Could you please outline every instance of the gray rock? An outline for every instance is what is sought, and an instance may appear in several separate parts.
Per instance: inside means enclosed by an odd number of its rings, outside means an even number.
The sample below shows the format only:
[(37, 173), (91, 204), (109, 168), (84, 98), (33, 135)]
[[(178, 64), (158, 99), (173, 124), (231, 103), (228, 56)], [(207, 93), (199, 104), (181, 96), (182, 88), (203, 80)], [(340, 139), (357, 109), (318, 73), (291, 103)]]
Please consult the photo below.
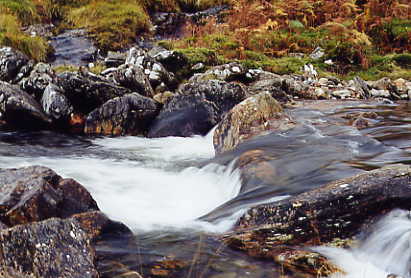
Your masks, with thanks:
[(23, 77), (28, 76), (33, 66), (34, 61), (30, 61), (28, 57), (19, 51), (13, 49), (9, 47), (2, 47), (0, 50), (0, 81), (4, 81), (12, 83), (16, 83), (20, 81)]
[(149, 51), (148, 54), (150, 56), (163, 65), (167, 70), (172, 72), (176, 72), (184, 67), (188, 64), (188, 60), (186, 56), (179, 52), (173, 51), (168, 50), (160, 47), (155, 47)]
[(203, 96), (195, 94), (190, 94), (188, 95), (177, 95), (165, 104), (160, 113), (153, 123), (148, 133), (148, 137), (159, 137), (174, 136), (187, 137), (198, 134), (205, 135), (218, 123), (219, 116), (218, 109), (214, 103), (206, 100)]
[(26, 278), (30, 277), (69, 278), (98, 278), (99, 274), (96, 270), (94, 263), (96, 256), (95, 252), (91, 245), (90, 238), (77, 221), (73, 219), (67, 219), (65, 220), (53, 218), (46, 221), (25, 225), (21, 225), (8, 229), (0, 231), (0, 272), (2, 277), (9, 278), (21, 277)]
[(376, 98), (378, 97), (387, 98), (391, 98), (391, 94), (389, 90), (381, 90), (371, 89), (370, 94), (371, 96)]
[(5, 82), (0, 81), (0, 119), (6, 120), (7, 124), (17, 127), (28, 128), (38, 128), (48, 126), (51, 122), (50, 118), (45, 114), (40, 105), (34, 98), (22, 90), (18, 87)]
[(184, 84), (179, 87), (178, 93), (182, 95), (200, 95), (205, 99), (215, 104), (218, 109), (218, 121), (220, 120), (224, 113), (228, 112), (234, 106), (239, 103), (246, 98), (247, 93), (245, 87), (237, 83), (229, 83), (224, 81), (214, 80), (208, 80), (210, 81), (191, 82)]
[(72, 106), (67, 98), (64, 94), (64, 91), (59, 87), (53, 84), (49, 84), (44, 91), (41, 101), (42, 106), (46, 114), (56, 120), (64, 119), (68, 119), (70, 115), (74, 110)]
[(270, 95), (278, 101), (285, 102), (289, 101), (291, 98), (283, 89), (283, 80), (284, 79), (279, 76), (272, 76), (272, 78), (258, 80), (252, 83), (248, 86), (248, 91), (250, 95), (254, 95), (265, 92), (269, 93)]
[(140, 95), (136, 93), (132, 93), (124, 96), (112, 99), (93, 111), (87, 116), (84, 132), (86, 134), (119, 135), (144, 135), (146, 134), (151, 123), (158, 114), (160, 108), (158, 103), (152, 99)]
[(321, 58), (325, 55), (324, 49), (320, 48), (322, 47), (318, 47), (309, 55), (311, 59), (317, 60)]
[(21, 89), (27, 92), (32, 95), (37, 99), (40, 99), (46, 87), (54, 80), (55, 74), (50, 65), (42, 63), (37, 63), (34, 67), (29, 76), (29, 77), (25, 78), (19, 82)]
[(53, 35), (53, 29), (55, 29), (55, 26), (52, 24), (35, 24), (23, 28), (23, 32), (24, 32), (32, 36), (37, 36), (45, 38), (51, 38)]
[(109, 51), (107, 54), (106, 58), (104, 60), (105, 65), (108, 67), (117, 67), (125, 63), (127, 57), (127, 53), (117, 52)]
[(24, 168), (0, 170), (0, 218), (2, 222), (10, 226), (45, 220), (53, 217), (66, 218), (78, 213), (90, 211), (98, 210), (97, 204), (86, 189), (82, 185), (71, 179), (63, 179), (49, 168), (38, 166), (33, 166)]
[(203, 73), (197, 74), (190, 78), (189, 82), (195, 83), (196, 82), (206, 81), (208, 80), (215, 79), (223, 81), (243, 81), (247, 79), (246, 74), (247, 76), (247, 71), (245, 67), (238, 63), (233, 62), (233, 63), (226, 64), (214, 67), (210, 69)]
[(166, 68), (162, 64), (158, 62), (152, 57), (151, 57), (146, 53), (142, 50), (134, 47), (129, 50), (126, 61), (126, 64), (130, 64), (138, 66), (143, 69), (143, 72), (147, 75), (152, 86), (155, 88), (162, 83), (166, 84), (169, 88), (173, 88), (176, 86), (177, 82), (173, 73), (168, 72)]
[(357, 76), (353, 79), (354, 85), (356, 89), (360, 94), (361, 97), (365, 99), (367, 99), (371, 95), (370, 91), (370, 87), (364, 80)]
[(74, 108), (74, 110), (85, 114), (89, 113), (109, 100), (113, 98), (118, 97), (131, 93), (129, 89), (115, 85), (103, 78), (86, 73), (79, 73), (65, 72), (58, 75), (55, 84), (63, 90), (65, 95)]
[(353, 97), (353, 92), (350, 90), (346, 89), (342, 89), (340, 90), (336, 90), (331, 92), (331, 95), (338, 98), (342, 99), (351, 98)]
[(125, 64), (120, 66), (115, 70), (110, 71), (106, 76), (107, 79), (113, 81), (114, 83), (129, 89), (132, 91), (137, 92), (143, 96), (152, 97), (154, 96), (154, 91), (147, 76), (144, 73), (141, 68), (135, 65), (131, 64)]

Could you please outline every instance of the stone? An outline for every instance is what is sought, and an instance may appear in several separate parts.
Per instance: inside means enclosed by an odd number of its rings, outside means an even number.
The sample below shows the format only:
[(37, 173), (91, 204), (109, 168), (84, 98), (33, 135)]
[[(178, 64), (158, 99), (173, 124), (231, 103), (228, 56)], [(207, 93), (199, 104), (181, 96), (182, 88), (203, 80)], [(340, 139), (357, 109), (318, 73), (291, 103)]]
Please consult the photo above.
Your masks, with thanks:
[(209, 81), (191, 82), (184, 84), (179, 87), (178, 93), (182, 95), (201, 95), (205, 99), (215, 104), (218, 109), (219, 118), (218, 121), (220, 120), (224, 113), (228, 112), (231, 108), (245, 99), (247, 94), (246, 88), (237, 83), (229, 83), (224, 81), (216, 80), (207, 80)]
[(0, 81), (0, 119), (3, 119), (8, 125), (19, 128), (27, 128), (31, 129), (47, 127), (51, 122), (50, 118), (46, 115), (38, 102), (31, 96), (16, 86), (5, 82)]
[(168, 102), (174, 95), (173, 93), (169, 91), (164, 91), (166, 92), (156, 94), (153, 98), (153, 99), (159, 103), (164, 104)]
[(188, 58), (183, 54), (179, 52), (173, 51), (168, 50), (161, 47), (155, 47), (149, 51), (148, 54), (150, 56), (163, 65), (166, 69), (167, 70), (171, 72), (176, 72), (181, 69), (185, 67), (188, 63)]
[(248, 91), (249, 95), (254, 95), (265, 92), (269, 93), (272, 97), (278, 101), (282, 102), (286, 102), (290, 101), (291, 97), (282, 89), (283, 79), (280, 77), (275, 76), (275, 77), (267, 79), (258, 80), (248, 85)]
[(332, 182), (312, 190), (274, 203), (259, 205), (249, 209), (245, 215), (241, 217), (234, 232), (226, 236), (226, 243), (232, 247), (245, 251), (249, 254), (263, 257), (278, 246), (284, 245), (289, 246), (304, 246), (321, 245), (333, 242), (337, 239), (350, 239), (361, 231), (366, 229), (384, 214), (394, 209), (411, 209), (411, 166), (398, 164), (384, 167)]
[(151, 123), (158, 114), (160, 109), (159, 104), (152, 99), (140, 95), (136, 93), (132, 93), (122, 97), (118, 97), (108, 101), (100, 107), (94, 110), (87, 116), (85, 124), (84, 133), (89, 134), (114, 135), (114, 136), (123, 135), (144, 135), (146, 134)]
[(41, 104), (44, 111), (49, 116), (54, 120), (62, 120), (64, 121), (68, 119), (73, 111), (74, 110), (71, 104), (65, 95), (63, 90), (58, 86), (51, 83), (45, 89), (41, 100)]
[[(351, 90), (347, 89), (342, 89), (340, 90), (335, 90), (331, 92), (331, 95), (340, 99), (345, 99), (354, 97), (353, 96), (353, 92)], [(371, 94), (372, 96), (372, 91)]]
[(154, 121), (147, 136), (152, 138), (159, 137), (173, 136), (186, 137), (194, 135), (205, 135), (218, 123), (219, 115), (219, 109), (214, 103), (207, 100), (203, 96), (195, 94), (188, 95), (176, 95), (167, 102), (162, 108), (158, 117)]
[(0, 170), (0, 220), (4, 223), (10, 226), (44, 220), (53, 217), (67, 218), (74, 214), (89, 211), (98, 210), (97, 204), (86, 189), (82, 185), (71, 179), (63, 179), (49, 168), (38, 166), (24, 167), (26, 168)]
[(391, 95), (390, 91), (386, 90), (381, 90), (371, 89), (370, 94), (371, 96), (375, 98), (379, 97), (386, 98), (391, 98)]
[(130, 89), (132, 92), (136, 92), (144, 96), (149, 97), (154, 97), (154, 91), (147, 76), (144, 73), (141, 68), (135, 65), (129, 64), (125, 64), (120, 66), (115, 70), (110, 72), (106, 77), (109, 80), (120, 86)]
[(73, 105), (75, 111), (85, 114), (89, 113), (111, 99), (116, 97), (120, 97), (132, 92), (128, 88), (121, 87), (109, 82), (105, 79), (88, 73), (89, 72), (81, 73), (65, 72), (58, 75), (55, 85), (62, 89), (69, 102)]
[(359, 93), (361, 97), (362, 98), (366, 99), (370, 97), (371, 93), (370, 92), (370, 87), (364, 80), (357, 76), (356, 75), (353, 80), (355, 88)]
[(33, 61), (30, 61), (28, 57), (19, 51), (15, 50), (10, 47), (0, 47), (0, 81), (4, 81), (12, 83), (16, 83), (20, 81), (23, 77), (28, 76), (33, 66)]
[(21, 89), (32, 95), (37, 99), (41, 99), (43, 93), (46, 88), (53, 80), (55, 76), (54, 72), (49, 64), (41, 63), (37, 63), (34, 67), (29, 76), (21, 81), (19, 83)]
[(188, 80), (192, 83), (197, 83), (203, 81), (211, 80), (213, 79), (230, 82), (231, 81), (242, 81), (246, 79), (247, 69), (239, 63), (234, 62), (232, 63), (216, 66), (210, 69), (203, 73), (196, 74)]
[(90, 238), (77, 221), (73, 219), (61, 219), (53, 218), (48, 220), (36, 223), (25, 225), (19, 225), (12, 228), (0, 231), (0, 272), (2, 277), (6, 278), (25, 277), (42, 277), (87, 278), (98, 278), (99, 276), (94, 264), (96, 258), (95, 251), (91, 245)]
[(108, 67), (117, 67), (125, 63), (127, 57), (127, 53), (117, 52), (109, 51), (107, 54), (106, 58), (104, 60), (105, 65)]
[(285, 130), (294, 127), (294, 123), (283, 111), (281, 105), (268, 93), (264, 92), (248, 98), (237, 105), (224, 116), (222, 120), (218, 125), (214, 133), (213, 142), (216, 153), (220, 153), (232, 150), (239, 144), (251, 138), (262, 134), (266, 131), (273, 130)]
[(325, 55), (324, 49), (323, 49), (320, 47), (316, 47), (315, 50), (308, 56), (312, 59), (317, 60), (321, 58)]

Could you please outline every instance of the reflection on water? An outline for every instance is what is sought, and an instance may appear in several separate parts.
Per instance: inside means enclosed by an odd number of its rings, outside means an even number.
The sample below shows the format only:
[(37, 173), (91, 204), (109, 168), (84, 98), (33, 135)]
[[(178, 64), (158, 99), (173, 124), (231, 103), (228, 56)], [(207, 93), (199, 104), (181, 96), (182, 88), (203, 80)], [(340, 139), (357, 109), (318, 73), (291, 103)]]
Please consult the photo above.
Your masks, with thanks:
[[(183, 253), (186, 258), (192, 256), (202, 231), (221, 232), (230, 228), (243, 211), (251, 206), (302, 192), (334, 180), (393, 163), (410, 163), (411, 111), (409, 104), (383, 104), (352, 102), (341, 103), (322, 102), (320, 107), (317, 102), (307, 102), (302, 106), (287, 110), (298, 122), (297, 127), (289, 131), (268, 134), (243, 143), (235, 151), (214, 157), (211, 134), (205, 137), (148, 139), (135, 137), (109, 138), (99, 138), (95, 139), (57, 134), (50, 132), (0, 132), (0, 167), (5, 168), (37, 164), (48, 166), (63, 176), (75, 178), (90, 190), (102, 210), (115, 219), (123, 221), (134, 229), (141, 242), (142, 253), (156, 258)], [(264, 155), (263, 166), (272, 170), (268, 175), (242, 175), (234, 168), (240, 156), (252, 150), (260, 150)], [(218, 248), (214, 242), (203, 245), (204, 257), (221, 263), (225, 256), (214, 258)], [(360, 129), (353, 125), (355, 119), (372, 112), (373, 117), (366, 118), (367, 125)], [(269, 277), (275, 271), (270, 267)], [(234, 268), (232, 262), (226, 262)], [(226, 251), (229, 256), (233, 251)]]

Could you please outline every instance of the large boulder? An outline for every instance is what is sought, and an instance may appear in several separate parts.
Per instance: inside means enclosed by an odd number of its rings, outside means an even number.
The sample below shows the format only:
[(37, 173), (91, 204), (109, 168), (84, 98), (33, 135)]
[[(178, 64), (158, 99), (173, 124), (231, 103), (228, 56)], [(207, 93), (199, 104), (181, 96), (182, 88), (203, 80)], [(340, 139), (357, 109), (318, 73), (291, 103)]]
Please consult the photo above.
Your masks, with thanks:
[(106, 77), (110, 80), (119, 85), (129, 89), (134, 92), (136, 92), (144, 96), (150, 97), (154, 97), (154, 91), (147, 76), (146, 76), (141, 68), (135, 65), (129, 64), (125, 64), (120, 66), (116, 69), (109, 72), (109, 73)]
[(145, 135), (151, 123), (158, 114), (159, 112), (159, 104), (152, 99), (140, 95), (136, 93), (132, 93), (127, 95), (110, 100), (98, 108), (94, 110), (87, 116), (85, 125), (84, 134), (117, 135)]
[(244, 100), (247, 94), (245, 88), (241, 85), (237, 83), (229, 83), (224, 81), (214, 80), (208, 80), (210, 81), (192, 82), (181, 85), (179, 89), (179, 93), (183, 95), (200, 95), (217, 106), (220, 118), (227, 112), (237, 104)]
[(163, 107), (158, 117), (154, 121), (149, 131), (148, 136), (151, 137), (158, 137), (175, 136), (186, 137), (198, 134), (205, 135), (218, 123), (219, 115), (219, 110), (215, 104), (209, 101), (200, 95), (195, 94), (193, 95), (178, 95), (171, 98)]
[(73, 106), (75, 111), (87, 114), (111, 99), (116, 97), (120, 97), (131, 92), (129, 89), (115, 85), (102, 78), (93, 75), (87, 72), (77, 73), (69, 72), (65, 72), (58, 75), (57, 78), (56, 85), (60, 87), (64, 92), (65, 95)]
[(5, 120), (7, 124), (15, 127), (28, 128), (41, 128), (49, 125), (51, 121), (45, 113), (39, 103), (31, 96), (18, 87), (5, 82), (0, 81), (0, 119)]
[(18, 83), (21, 79), (29, 74), (33, 66), (33, 61), (30, 61), (28, 57), (19, 51), (13, 49), (9, 47), (0, 47), (0, 81), (4, 81), (12, 83)]
[(213, 141), (216, 152), (219, 153), (232, 150), (240, 143), (255, 136), (260, 135), (267, 131), (280, 130), (286, 130), (295, 126), (295, 124), (288, 115), (285, 114), (280, 104), (267, 92), (264, 92), (248, 98), (237, 105), (224, 116), (222, 120), (218, 125), (215, 131)]
[(25, 225), (21, 225), (0, 231), (0, 270), (1, 276), (6, 278), (23, 277), (43, 277), (88, 278), (98, 278), (99, 276), (94, 264), (96, 258), (95, 251), (92, 246), (88, 235), (82, 228), (76, 219), (61, 219), (53, 218), (42, 222)]
[(279, 76), (272, 76), (272, 78), (258, 80), (248, 85), (248, 91), (250, 95), (255, 95), (263, 92), (267, 92), (271, 94), (271, 96), (277, 100), (277, 101), (284, 102), (290, 101), (293, 98), (285, 92), (282, 87), (283, 83), (283, 79)]
[(37, 99), (41, 99), (43, 93), (46, 88), (53, 80), (55, 76), (54, 71), (49, 64), (39, 63), (34, 66), (34, 67), (29, 76), (25, 78), (19, 82), (21, 89), (32, 95)]
[(44, 220), (53, 217), (65, 218), (77, 213), (89, 211), (98, 210), (97, 204), (86, 189), (82, 185), (71, 179), (63, 179), (53, 171), (51, 169), (39, 166), (32, 166), (24, 168), (0, 170), (0, 220), (4, 223), (10, 226)]
[(50, 116), (53, 120), (57, 121), (61, 121), (65, 122), (70, 116), (74, 109), (69, 101), (65, 95), (63, 90), (59, 87), (54, 84), (50, 83), (45, 89), (41, 99), (41, 104), (46, 114)]
[(411, 167), (406, 165), (392, 165), (383, 168), (359, 174), (355, 176), (338, 180), (312, 190), (284, 200), (251, 208), (239, 221), (233, 234), (227, 236), (227, 243), (231, 246), (255, 254), (263, 254), (279, 245), (288, 245), (295, 246), (300, 245), (309, 246), (329, 243), (339, 239), (345, 239), (353, 237), (363, 229), (366, 228), (382, 215), (395, 208), (406, 209), (411, 209)]
[(161, 47), (156, 46), (151, 49), (148, 53), (148, 55), (155, 59), (156, 61), (160, 63), (169, 71), (174, 73), (180, 70), (186, 66), (187, 66), (188, 62), (188, 58), (183, 54), (179, 52), (168, 50)]

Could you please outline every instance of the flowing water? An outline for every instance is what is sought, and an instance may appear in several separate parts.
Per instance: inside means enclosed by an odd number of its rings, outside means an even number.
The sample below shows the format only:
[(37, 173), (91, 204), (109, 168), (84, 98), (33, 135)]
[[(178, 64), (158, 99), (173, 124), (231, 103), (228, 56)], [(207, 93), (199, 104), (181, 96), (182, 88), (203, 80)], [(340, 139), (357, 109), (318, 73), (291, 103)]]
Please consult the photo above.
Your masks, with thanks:
[[(212, 142), (212, 132), (205, 137), (148, 139), (136, 137), (108, 138), (90, 138), (59, 134), (48, 131), (36, 132), (10, 131), (4, 130), (0, 132), (0, 168), (42, 165), (50, 167), (62, 176), (76, 179), (88, 189), (96, 200), (101, 210), (114, 219), (124, 222), (134, 231), (139, 242), (140, 250), (109, 250), (109, 252), (138, 253), (141, 258), (140, 264), (130, 266), (144, 273), (153, 261), (167, 257), (188, 259), (199, 254), (208, 266), (196, 269), (193, 265), (182, 277), (210, 276), (221, 273), (229, 274), (233, 277), (278, 277), (278, 271), (268, 262), (258, 262), (236, 251), (221, 248), (218, 242), (206, 235), (221, 233), (230, 229), (245, 210), (251, 206), (281, 199), (310, 189), (334, 180), (393, 163), (411, 163), (411, 104), (390, 104), (359, 102), (326, 102), (319, 104), (309, 102), (287, 111), (298, 121), (297, 127), (287, 132), (271, 133), (242, 144), (236, 151), (215, 157)], [(408, 277), (411, 235), (411, 223), (404, 212), (396, 212), (381, 223), (357, 250), (324, 249), (320, 250), (343, 268), (349, 270), (348, 277), (378, 277), (384, 277), (391, 272)], [(239, 170), (235, 168), (235, 161), (238, 156), (251, 149), (263, 150), (272, 158), (269, 162), (275, 171), (274, 178), (265, 183), (253, 178), (242, 179)], [(351, 125), (351, 119), (364, 112), (374, 113), (368, 127), (359, 130)]]

